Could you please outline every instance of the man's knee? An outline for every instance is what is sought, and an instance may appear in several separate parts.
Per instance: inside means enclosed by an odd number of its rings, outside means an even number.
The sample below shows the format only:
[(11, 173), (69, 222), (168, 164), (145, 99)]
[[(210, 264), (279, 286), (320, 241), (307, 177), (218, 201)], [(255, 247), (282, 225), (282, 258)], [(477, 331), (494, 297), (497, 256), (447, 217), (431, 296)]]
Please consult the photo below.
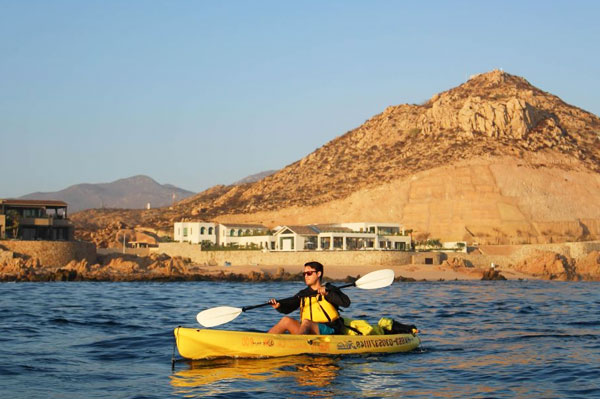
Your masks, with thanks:
[(317, 333), (318, 331), (317, 323), (312, 322), (311, 320), (305, 319), (301, 322), (300, 328), (302, 332), (302, 333), (306, 334), (307, 333)]
[(285, 316), (281, 318), (277, 324), (283, 327), (287, 328), (294, 324), (294, 319), (288, 316)]

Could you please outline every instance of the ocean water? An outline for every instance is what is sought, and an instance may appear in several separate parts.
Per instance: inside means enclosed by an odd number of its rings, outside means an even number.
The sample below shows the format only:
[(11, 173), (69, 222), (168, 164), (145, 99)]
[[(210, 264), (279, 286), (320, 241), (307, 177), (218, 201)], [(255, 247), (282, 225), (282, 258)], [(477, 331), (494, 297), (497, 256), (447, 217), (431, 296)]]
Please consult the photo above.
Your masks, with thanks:
[[(421, 330), (422, 345), (419, 350), (401, 354), (335, 357), (298, 356), (265, 360), (231, 359), (193, 362), (178, 360), (172, 370), (173, 340), (172, 329), (177, 326), (196, 326), (195, 316), (198, 311), (218, 305), (241, 306), (263, 303), (269, 298), (290, 296), (303, 287), (303, 283), (239, 283), (221, 282), (149, 283), (0, 283), (0, 398), (282, 398), (299, 397), (334, 398), (436, 398), (600, 398), (600, 283), (510, 281), (505, 282), (436, 282), (396, 283), (388, 288), (371, 291), (350, 288), (345, 291), (352, 299), (352, 306), (343, 314), (376, 322), (380, 315), (390, 316), (402, 322), (416, 324)], [(281, 316), (269, 307), (248, 311), (222, 328), (236, 330), (247, 328), (266, 329)]]

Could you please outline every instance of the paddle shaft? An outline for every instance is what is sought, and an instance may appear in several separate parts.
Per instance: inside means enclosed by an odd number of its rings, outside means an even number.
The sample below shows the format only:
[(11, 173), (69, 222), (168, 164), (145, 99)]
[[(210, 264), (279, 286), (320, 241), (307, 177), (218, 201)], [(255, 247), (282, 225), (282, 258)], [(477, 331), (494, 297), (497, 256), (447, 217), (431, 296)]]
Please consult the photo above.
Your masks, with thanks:
[[(248, 306), (242, 307), (242, 312), (246, 312), (245, 311), (254, 309), (266, 306), (272, 304), (269, 302), (258, 305)], [(354, 286), (357, 284), (355, 283), (350, 283), (336, 288), (340, 289)], [(294, 298), (292, 297), (289, 297), (281, 300), (288, 300)], [(281, 301), (280, 299), (278, 302)]]

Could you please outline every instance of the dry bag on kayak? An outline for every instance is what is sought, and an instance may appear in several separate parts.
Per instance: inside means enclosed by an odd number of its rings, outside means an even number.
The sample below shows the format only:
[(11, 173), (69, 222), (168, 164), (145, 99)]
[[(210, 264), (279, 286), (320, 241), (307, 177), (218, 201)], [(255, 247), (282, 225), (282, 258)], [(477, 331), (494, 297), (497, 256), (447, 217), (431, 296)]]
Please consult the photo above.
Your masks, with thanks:
[(408, 325), (400, 323), (390, 318), (383, 317), (379, 321), (377, 325), (383, 329), (384, 334), (414, 334), (418, 332), (417, 326), (413, 325)]
[(344, 325), (341, 330), (341, 334), (348, 335), (383, 335), (384, 333), (380, 326), (376, 325), (372, 325), (364, 320), (360, 320), (347, 318), (343, 318)]

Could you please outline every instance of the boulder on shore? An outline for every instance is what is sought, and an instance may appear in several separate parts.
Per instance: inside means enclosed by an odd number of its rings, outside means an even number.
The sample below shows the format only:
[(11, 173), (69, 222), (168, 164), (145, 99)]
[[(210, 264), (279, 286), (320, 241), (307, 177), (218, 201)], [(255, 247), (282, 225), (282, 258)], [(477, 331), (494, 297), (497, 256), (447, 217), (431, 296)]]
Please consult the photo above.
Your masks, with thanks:
[(545, 279), (566, 281), (573, 280), (580, 280), (576, 271), (575, 262), (572, 258), (549, 251), (538, 251), (537, 253), (515, 265), (515, 270), (528, 274)]
[(483, 272), (483, 275), (481, 280), (494, 281), (503, 280), (507, 280), (499, 271), (491, 268)]
[(590, 281), (600, 281), (600, 251), (592, 251), (583, 258), (578, 260), (576, 263), (576, 269), (578, 274), (583, 280)]

